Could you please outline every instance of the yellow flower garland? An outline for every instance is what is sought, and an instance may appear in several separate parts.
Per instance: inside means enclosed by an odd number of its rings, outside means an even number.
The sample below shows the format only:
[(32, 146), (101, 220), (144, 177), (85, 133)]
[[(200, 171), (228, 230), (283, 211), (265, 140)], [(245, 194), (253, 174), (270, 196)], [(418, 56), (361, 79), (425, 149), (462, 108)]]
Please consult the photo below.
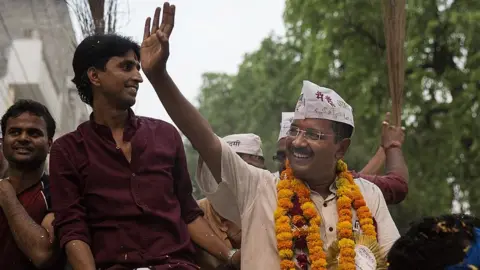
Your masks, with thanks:
[[(293, 172), (287, 159), (286, 168), (281, 175), (281, 179), (277, 185), (278, 198), (276, 210), (274, 214), (278, 253), (281, 260), (280, 266), (281, 270), (295, 270), (294, 256), (295, 256), (294, 240), (305, 237), (308, 250), (308, 261), (312, 270), (327, 270), (326, 253), (323, 248), (320, 232), (321, 218), (318, 214), (314, 204), (310, 197), (310, 191), (304, 183), (294, 177)], [(338, 270), (355, 270), (355, 243), (353, 235), (352, 214), (352, 206), (356, 210), (363, 235), (376, 241), (376, 232), (371, 213), (360, 191), (347, 167), (345, 162), (340, 159), (337, 163), (337, 178), (336, 182), (338, 199), (337, 200), (338, 222), (337, 226), (338, 244), (340, 249)], [(294, 209), (294, 202), (300, 205), (301, 215)], [(296, 226), (303, 223), (303, 226)]]

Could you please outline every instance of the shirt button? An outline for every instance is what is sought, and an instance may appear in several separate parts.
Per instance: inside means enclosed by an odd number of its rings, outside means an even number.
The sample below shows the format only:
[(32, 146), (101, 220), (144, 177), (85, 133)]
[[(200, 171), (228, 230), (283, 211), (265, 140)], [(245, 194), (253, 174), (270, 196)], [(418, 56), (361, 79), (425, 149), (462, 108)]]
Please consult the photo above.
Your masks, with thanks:
[(116, 145), (116, 149), (119, 150), (121, 148), (117, 146)]
[(132, 173), (132, 177), (135, 177), (137, 175), (134, 173)]
[(323, 205), (325, 207), (329, 206), (328, 205), (327, 202), (324, 202)]
[(332, 232), (333, 231), (333, 227), (329, 227), (329, 231)]

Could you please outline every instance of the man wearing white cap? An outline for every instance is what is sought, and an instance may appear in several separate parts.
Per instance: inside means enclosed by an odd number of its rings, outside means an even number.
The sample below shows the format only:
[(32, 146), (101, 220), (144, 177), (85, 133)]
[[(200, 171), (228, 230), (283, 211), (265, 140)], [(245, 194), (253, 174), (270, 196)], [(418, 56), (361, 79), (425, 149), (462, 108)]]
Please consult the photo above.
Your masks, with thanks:
[[(196, 201), (204, 213), (204, 217), (207, 221), (217, 236), (222, 239), (227, 247), (234, 249), (239, 249), (241, 245), (241, 237), (240, 220), (235, 218), (239, 215), (238, 209), (235, 203), (231, 204), (231, 210), (224, 207), (220, 208), (221, 213), (215, 210), (207, 198)], [(248, 133), (246, 134), (233, 134), (222, 138), (245, 162), (255, 167), (262, 169), (266, 169), (264, 161), (261, 138), (257, 134)], [(216, 269), (222, 262), (204, 250), (197, 250), (196, 261), (201, 269), (210, 270)], [(235, 195), (231, 194), (232, 199)], [(233, 220), (232, 222), (228, 218)]]
[(289, 130), (294, 117), (294, 112), (282, 112), (282, 117), (280, 125), (280, 129), (279, 136), (277, 142), (277, 150), (274, 159), (278, 164), (278, 171), (273, 174), (277, 177), (281, 176), (278, 174), (285, 169), (286, 153), (286, 137), (288, 136), (288, 132)]
[(263, 151), (261, 147), (262, 145), (261, 139), (258, 135), (250, 133), (245, 134), (238, 134), (228, 135), (222, 139), (246, 162), (251, 165), (262, 169), (266, 169), (264, 160)]
[[(286, 173), (276, 185), (273, 173), (249, 165), (237, 155), (230, 145), (216, 136), (209, 124), (196, 109), (180, 92), (167, 73), (154, 81), (159, 97), (173, 121), (188, 138), (205, 163), (198, 164), (197, 179), (200, 188), (216, 209), (231, 209), (231, 203), (237, 204), (242, 231), (242, 252), (241, 265), (243, 269), (327, 269), (327, 264), (344, 269), (355, 269), (355, 263), (360, 264), (363, 269), (376, 269), (376, 265), (382, 266), (384, 256), (399, 237), (399, 233), (392, 219), (380, 189), (375, 185), (361, 178), (353, 179), (342, 160), (349, 146), (354, 126), (352, 108), (333, 90), (318, 86), (308, 81), (304, 81), (301, 96), (296, 107), (294, 118), (286, 140), (288, 162)], [(388, 151), (398, 151), (396, 145), (390, 145)], [(364, 239), (366, 245), (357, 245)]]
[[(383, 194), (387, 204), (398, 204), (404, 200), (408, 192), (408, 169), (402, 151), (385, 151), (384, 145), (394, 142), (398, 145), (399, 150), (404, 140), (404, 133), (403, 129), (392, 126), (389, 122), (390, 113), (387, 113), (382, 125), (381, 145), (376, 153), (365, 167), (359, 172), (351, 171), (355, 178), (362, 178), (375, 184), (379, 187)], [(278, 141), (277, 144), (277, 151), (274, 160), (278, 162), (279, 171), (273, 174), (279, 178), (279, 173), (285, 169), (286, 149), (286, 139), (294, 116), (294, 112), (283, 112)], [(384, 165), (386, 174), (382, 175), (377, 174)]]

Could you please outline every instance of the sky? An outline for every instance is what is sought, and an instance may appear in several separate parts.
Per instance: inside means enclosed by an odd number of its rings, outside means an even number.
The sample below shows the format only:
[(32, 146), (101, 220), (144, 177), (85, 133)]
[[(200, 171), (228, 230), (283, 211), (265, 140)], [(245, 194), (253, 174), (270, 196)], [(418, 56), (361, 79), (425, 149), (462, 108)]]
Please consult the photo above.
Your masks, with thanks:
[[(210, 0), (206, 1), (194, 0), (171, 0), (170, 3), (176, 5), (176, 12), (175, 27), (170, 39), (170, 56), (167, 66), (168, 71), (184, 95), (192, 102), (198, 106), (196, 99), (199, 94), (201, 83), (201, 75), (206, 72), (218, 72), (235, 73), (245, 53), (253, 51), (259, 48), (261, 42), (269, 33), (284, 34), (284, 29), (282, 16), (285, 4), (283, 0)], [(125, 12), (127, 8), (125, 0), (119, 0), (121, 12), (119, 16), (120, 21), (117, 29), (120, 34), (133, 37), (136, 41), (141, 42), (145, 18), (153, 15), (155, 8), (163, 5), (163, 1), (153, 0), (129, 0), (128, 5), (129, 15)], [(144, 75), (144, 81), (141, 85), (137, 97), (137, 102), (133, 108), (136, 114), (164, 120), (171, 123), (171, 119), (165, 111), (151, 85)]]

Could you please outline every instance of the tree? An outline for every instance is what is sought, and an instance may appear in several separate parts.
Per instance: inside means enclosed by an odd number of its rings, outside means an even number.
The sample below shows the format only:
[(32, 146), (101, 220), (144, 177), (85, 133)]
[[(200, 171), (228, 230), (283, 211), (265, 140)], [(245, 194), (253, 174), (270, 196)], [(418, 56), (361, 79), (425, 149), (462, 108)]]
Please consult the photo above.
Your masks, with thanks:
[[(118, 17), (118, 0), (68, 0), (67, 2), (72, 9), (79, 22), (82, 34), (85, 37), (93, 34), (112, 33), (116, 32)], [(104, 12), (106, 8), (107, 12)]]
[[(391, 107), (387, 87), (387, 73), (381, 7), (379, 1), (333, 0), (311, 0), (299, 1), (287, 0), (284, 17), (287, 31), (286, 37), (282, 39), (270, 36), (263, 41), (259, 50), (246, 55), (236, 75), (211, 74), (205, 75), (200, 100), (200, 110), (219, 135), (241, 132), (254, 132), (262, 137), (267, 155), (273, 154), (279, 128), (280, 112), (293, 110), (304, 78), (337, 90), (353, 107), (356, 123), (354, 138), (347, 157), (350, 168), (361, 169), (378, 147), (380, 129), (379, 124), (384, 113)], [(405, 228), (412, 220), (428, 215), (437, 215), (451, 211), (453, 199), (462, 200), (472, 213), (480, 213), (480, 193), (474, 188), (468, 188), (480, 184), (480, 159), (478, 155), (480, 123), (477, 119), (480, 88), (480, 37), (474, 33), (479, 33), (480, 3), (463, 0), (446, 1), (429, 0), (425, 1), (408, 1), (407, 12), (407, 64), (403, 120), (407, 130), (406, 142), (403, 149), (410, 171), (409, 197), (400, 205), (390, 208), (399, 228)]]

